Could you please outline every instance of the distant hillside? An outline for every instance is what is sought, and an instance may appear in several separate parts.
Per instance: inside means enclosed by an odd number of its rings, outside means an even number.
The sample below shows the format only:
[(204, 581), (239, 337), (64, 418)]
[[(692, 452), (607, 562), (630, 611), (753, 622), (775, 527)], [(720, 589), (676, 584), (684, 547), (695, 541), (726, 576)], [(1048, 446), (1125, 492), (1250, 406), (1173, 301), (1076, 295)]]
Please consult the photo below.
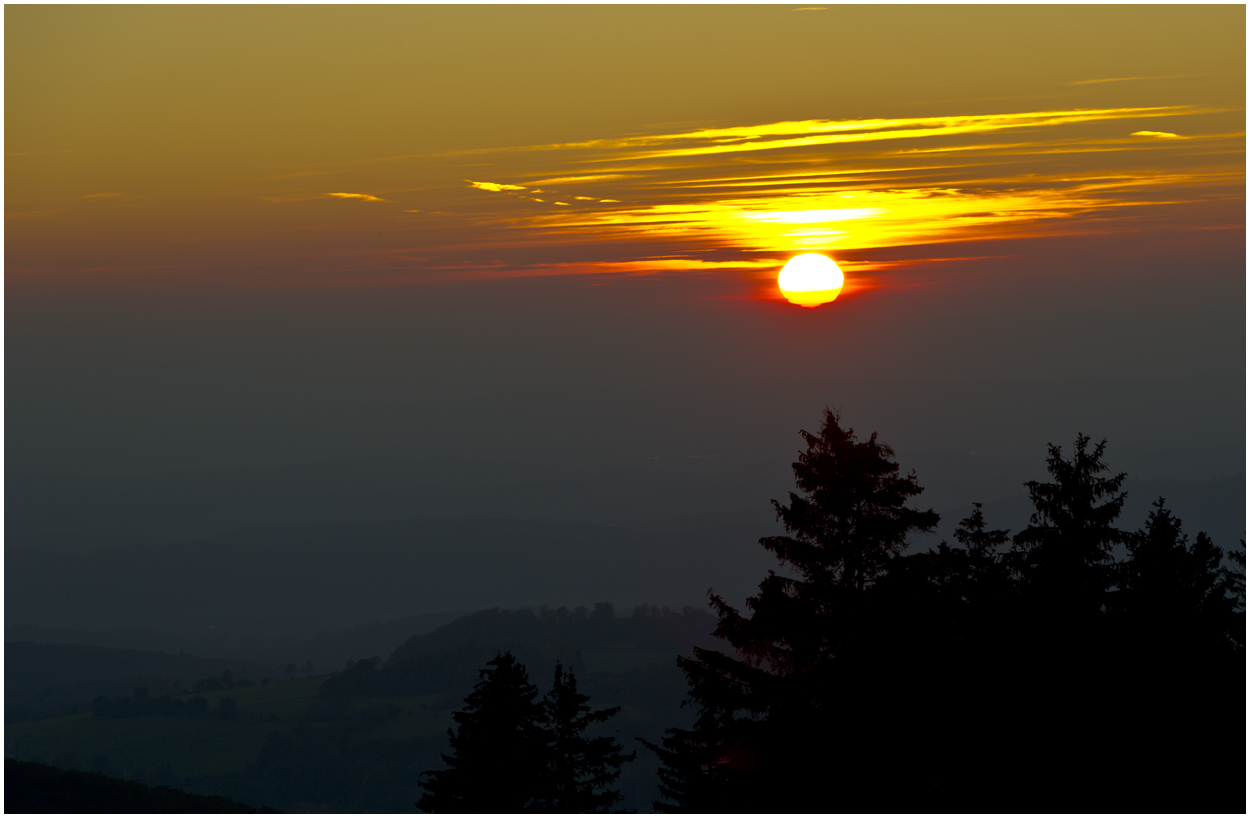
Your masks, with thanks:
[(94, 630), (72, 630), (5, 623), (5, 641), (71, 645), (87, 645), (169, 653), (189, 652), (202, 656), (226, 656), (248, 661), (286, 664), (292, 661), (301, 667), (310, 661), (320, 670), (340, 669), (346, 661), (373, 656), (389, 656), (397, 646), (413, 635), (427, 632), (465, 615), (468, 611), (448, 611), (388, 619), (337, 630), (319, 628), (276, 633), (249, 629), (204, 628), (172, 630), (153, 627)]
[(408, 812), (421, 793), (416, 778), (421, 771), (441, 768), (453, 711), (462, 708), (483, 666), (501, 650), (512, 650), (543, 694), (550, 688), (557, 659), (576, 671), (579, 691), (591, 696), (593, 706), (623, 708), (599, 729), (618, 738), (638, 759), (627, 765), (618, 784), (627, 810), (646, 810), (657, 796), (657, 760), (634, 737), (657, 741), (668, 727), (689, 726), (695, 713), (680, 706), (689, 689), (674, 660), (696, 645), (713, 646), (714, 616), (703, 610), (672, 611), (643, 605), (627, 616), (616, 616), (612, 605), (602, 604), (592, 609), (486, 610), (456, 620), (433, 631), (410, 638), (378, 668), (367, 659), (340, 673), (271, 684), (203, 692), (201, 708), (192, 711), (193, 696), (182, 696), (188, 705), (180, 712), (165, 706), (164, 692), (154, 690), (145, 707), (113, 707), (7, 726), (5, 755), (25, 760), (52, 760), (58, 767), (120, 773), (130, 780), (181, 787), (187, 791), (226, 796), (249, 804), (327, 805), (344, 812)]
[(4, 776), (4, 806), (6, 814), (59, 813), (63, 814), (126, 813), (201, 814), (278, 812), (269, 808), (256, 809), (227, 798), (192, 794), (168, 787), (154, 787), (135, 781), (128, 781), (90, 772), (60, 769), (43, 764), (6, 758)]
[(594, 686), (598, 677), (656, 667), (676, 685), (670, 693), (674, 701), (683, 697), (681, 678), (674, 663), (677, 655), (690, 655), (693, 646), (725, 647), (711, 635), (718, 621), (710, 612), (687, 607), (680, 612), (640, 605), (629, 617), (617, 617), (611, 603), (600, 603), (594, 609), (486, 610), (464, 617), (427, 634), (415, 636), (405, 642), (378, 668), (367, 661), (331, 677), (322, 688), (324, 694), (368, 696), (416, 695), (466, 691), (477, 681), (479, 670), (499, 652), (510, 651), (541, 680), (558, 661)]
[(276, 679), (280, 670), (276, 665), (235, 660), (201, 658), (186, 654), (177, 655), (91, 646), (8, 642), (4, 648), (5, 724), (86, 711), (95, 696), (130, 695), (136, 688), (146, 687), (154, 694), (176, 694), (207, 677), (219, 678), (226, 669), (238, 680), (250, 679), (257, 682), (270, 675)]

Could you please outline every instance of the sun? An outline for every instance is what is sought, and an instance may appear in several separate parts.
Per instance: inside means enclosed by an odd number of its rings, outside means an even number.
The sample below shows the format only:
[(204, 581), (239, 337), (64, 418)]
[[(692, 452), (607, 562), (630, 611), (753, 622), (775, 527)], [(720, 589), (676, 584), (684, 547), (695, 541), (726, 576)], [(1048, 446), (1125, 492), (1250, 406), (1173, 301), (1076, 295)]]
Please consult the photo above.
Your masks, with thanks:
[(812, 308), (834, 301), (837, 297), (844, 283), (844, 275), (836, 263), (826, 256), (815, 253), (807, 253), (791, 258), (782, 269), (778, 278), (778, 285), (784, 297), (793, 304), (805, 307)]

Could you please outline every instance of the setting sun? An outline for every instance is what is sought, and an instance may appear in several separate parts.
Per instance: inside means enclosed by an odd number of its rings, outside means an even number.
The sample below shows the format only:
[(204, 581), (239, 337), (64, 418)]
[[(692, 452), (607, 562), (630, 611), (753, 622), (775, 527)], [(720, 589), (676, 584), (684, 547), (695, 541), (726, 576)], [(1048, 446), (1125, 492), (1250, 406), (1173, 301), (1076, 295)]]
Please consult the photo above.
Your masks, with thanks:
[(778, 279), (778, 287), (787, 300), (797, 305), (812, 308), (831, 302), (836, 299), (844, 283), (844, 275), (836, 263), (826, 256), (815, 253), (806, 253), (790, 259), (780, 272)]

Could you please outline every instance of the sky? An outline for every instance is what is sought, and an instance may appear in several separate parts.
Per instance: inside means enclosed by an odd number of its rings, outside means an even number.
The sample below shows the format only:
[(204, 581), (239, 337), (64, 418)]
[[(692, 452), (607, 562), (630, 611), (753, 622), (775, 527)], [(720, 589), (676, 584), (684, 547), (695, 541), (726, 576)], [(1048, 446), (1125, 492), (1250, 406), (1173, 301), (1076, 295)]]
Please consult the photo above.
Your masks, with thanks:
[[(1042, 476), (1046, 444), (1107, 438), (1109, 462), (1140, 477), (1206, 479), (1245, 471), (1245, 10), (1243, 6), (767, 6), (7, 6), (5, 10), (6, 469), (9, 474), (117, 475), (387, 458), (525, 479), (694, 460), (787, 464), (828, 405), (861, 434), (877, 431), (942, 503), (992, 499)], [(836, 301), (811, 310), (787, 303), (775, 285), (782, 264), (803, 251), (831, 256), (847, 276)]]

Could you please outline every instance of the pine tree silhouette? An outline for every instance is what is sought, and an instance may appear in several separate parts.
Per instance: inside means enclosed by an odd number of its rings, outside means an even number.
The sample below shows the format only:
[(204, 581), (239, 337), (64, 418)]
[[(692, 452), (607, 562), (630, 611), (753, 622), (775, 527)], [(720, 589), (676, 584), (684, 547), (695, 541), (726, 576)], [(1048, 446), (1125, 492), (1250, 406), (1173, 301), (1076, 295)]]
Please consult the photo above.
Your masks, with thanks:
[(587, 737), (583, 734), (591, 725), (605, 722), (620, 711), (620, 706), (593, 711), (588, 705), (589, 697), (578, 692), (574, 675), (557, 663), (553, 688), (543, 701), (546, 717), (545, 726), (550, 737), (550, 760), (544, 790), (544, 811), (559, 813), (605, 812), (622, 799), (619, 791), (606, 789), (619, 778), (623, 764), (634, 760), (636, 753), (622, 754), (623, 747), (610, 736)]
[[(738, 656), (696, 647), (693, 658), (678, 658), (700, 712), (692, 730), (669, 729), (661, 745), (646, 744), (661, 757), (661, 792), (669, 801), (655, 802), (658, 809), (712, 812), (869, 811), (872, 801), (855, 800), (874, 786), (865, 776), (881, 775), (889, 765), (864, 760), (891, 753), (870, 699), (884, 695), (900, 681), (865, 657), (879, 649), (870, 637), (873, 616), (865, 594), (902, 549), (910, 532), (932, 530), (939, 515), (905, 505), (922, 490), (913, 474), (901, 477), (891, 449), (874, 435), (861, 443), (850, 428), (842, 429), (839, 416), (827, 409), (819, 435), (800, 432), (808, 446), (793, 466), (800, 495), (791, 492), (789, 507), (773, 501), (777, 514), (791, 536), (764, 537), (759, 543), (778, 557), (787, 573), (770, 572), (747, 605), (751, 613), (745, 617), (714, 593), (709, 594), (720, 621), (715, 634), (733, 645)], [(837, 786), (854, 778), (858, 789)]]
[(448, 769), (423, 773), (421, 785), (426, 792), (417, 803), (418, 809), (427, 812), (517, 813), (540, 811), (540, 783), (546, 774), (549, 734), (542, 726), (545, 714), (535, 686), (529, 683), (525, 668), (508, 651), (488, 662), (472, 692), (465, 700), (466, 707), (453, 715), (458, 727), (448, 732), (452, 755), (441, 755)]
[(1127, 544), (1132, 535), (1114, 527), (1127, 495), (1121, 489), (1126, 473), (1103, 476), (1108, 470), (1102, 459), (1106, 445), (1105, 439), (1089, 449), (1090, 437), (1078, 433), (1073, 449), (1072, 460), (1064, 460), (1061, 446), (1048, 445), (1047, 469), (1054, 483), (1031, 481), (1026, 484), (1035, 509), (1028, 526), (1014, 537), (1016, 562), (1026, 588), (1058, 618), (1079, 619), (1097, 613), (1105, 603), (1105, 593), (1113, 579), (1113, 546)]
[(985, 522), (982, 510), (982, 503), (973, 503), (974, 509), (970, 516), (961, 520), (953, 536), (974, 557), (980, 558), (994, 555), (999, 547), (1007, 543), (1010, 539), (1008, 530), (985, 530)]
[(1194, 649), (1201, 644), (1206, 648), (1232, 647), (1236, 599), (1227, 595), (1229, 589), (1226, 570), (1220, 566), (1224, 555), (1203, 532), (1191, 545), (1182, 530), (1182, 521), (1166, 508), (1164, 498), (1159, 498), (1154, 504), (1144, 529), (1134, 535), (1128, 544), (1129, 557), (1119, 572), (1120, 589), (1117, 608), (1132, 620), (1140, 638), (1151, 643), (1156, 650), (1165, 647), (1170, 650)]
[[(769, 573), (744, 615), (711, 593), (720, 620), (716, 633), (735, 649), (730, 653), (695, 647), (693, 658), (678, 658), (699, 713), (692, 729), (669, 729), (660, 745), (646, 744), (660, 757), (661, 810), (711, 812), (1245, 812), (1244, 568), (1221, 567), (1222, 558), (1244, 567), (1244, 550), (1222, 553), (1203, 533), (1191, 543), (1160, 500), (1140, 533), (1115, 528), (1124, 503), (1124, 474), (1110, 473), (1103, 461), (1105, 446), (1079, 434), (1070, 460), (1053, 444), (1046, 465), (1053, 481), (1027, 483), (1036, 513), (1005, 554), (1008, 531), (988, 529), (979, 504), (954, 533), (958, 548), (944, 543), (924, 553), (902, 553), (908, 532), (931, 528), (937, 516), (905, 505), (921, 490), (913, 475), (900, 478), (890, 450), (872, 438), (861, 443), (828, 412), (820, 436), (803, 433), (809, 447), (794, 468), (801, 495), (776, 508), (790, 535), (760, 540), (782, 560), (783, 569)], [(1128, 560), (1117, 564), (1118, 546), (1127, 546)]]
[(620, 777), (622, 765), (636, 758), (610, 736), (587, 737), (584, 733), (593, 725), (603, 723), (618, 713), (619, 707), (595, 710), (588, 705), (589, 697), (577, 691), (575, 675), (556, 664), (553, 688), (542, 701), (537, 701), (538, 688), (529, 683), (526, 669), (507, 651), (489, 662), (473, 692), (465, 699), (466, 707), (453, 715), (459, 728), (448, 731), (452, 754), (441, 756), (448, 766), (447, 770), (423, 772), (421, 786), (426, 792), (416, 804), (421, 811), (492, 813), (544, 812), (569, 813), (606, 811), (623, 797), (608, 787)]

